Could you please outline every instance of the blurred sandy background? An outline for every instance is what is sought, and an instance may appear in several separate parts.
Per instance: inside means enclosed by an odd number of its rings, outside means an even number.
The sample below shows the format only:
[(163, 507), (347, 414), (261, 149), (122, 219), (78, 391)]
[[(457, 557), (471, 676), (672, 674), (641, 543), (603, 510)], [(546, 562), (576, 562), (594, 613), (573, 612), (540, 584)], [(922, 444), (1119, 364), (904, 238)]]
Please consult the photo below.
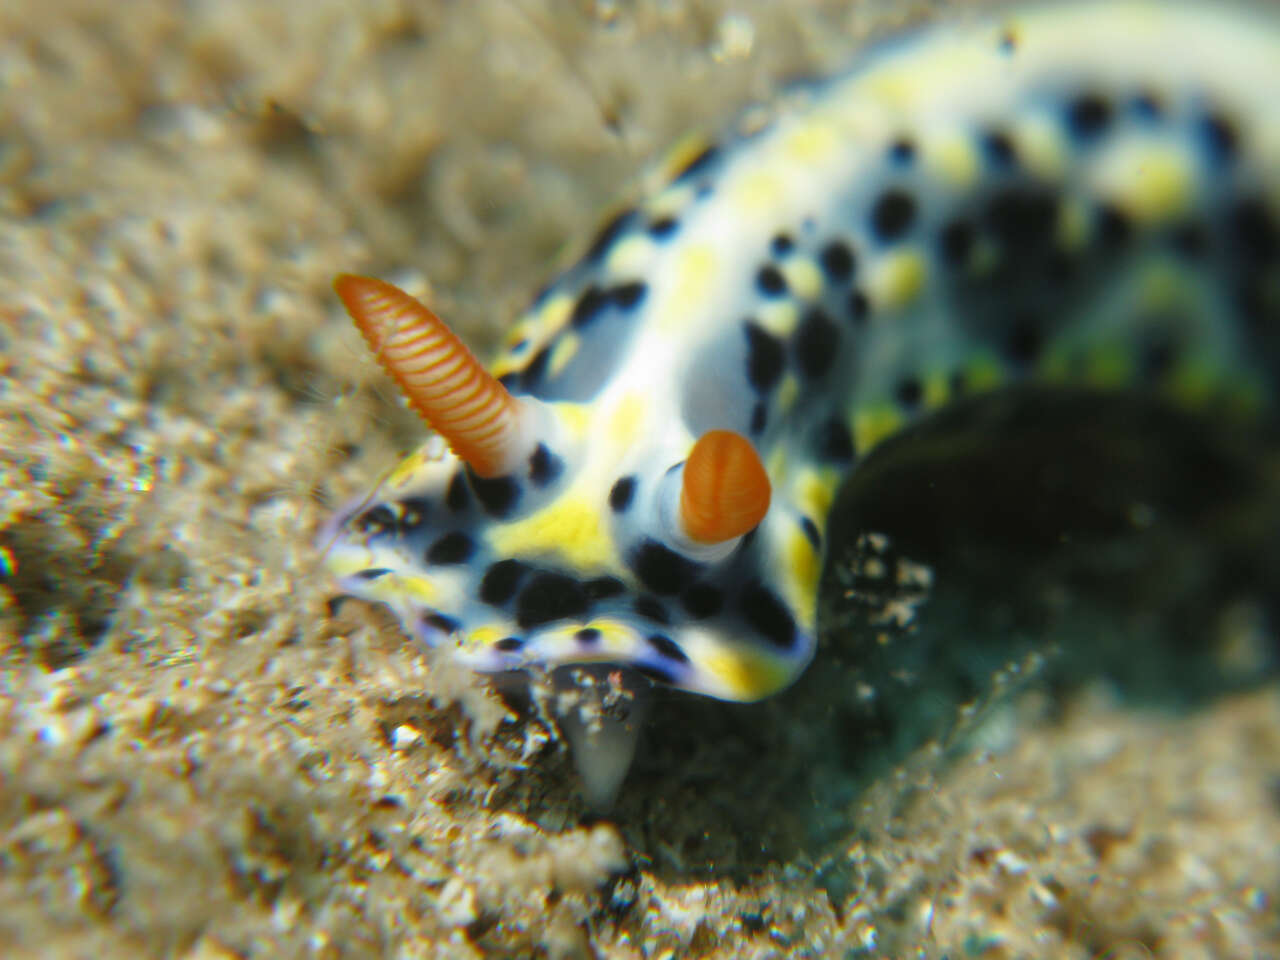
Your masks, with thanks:
[[(841, 61), (865, 38), (925, 12), (926, 3), (887, 14), (870, 3), (522, 3), (2, 0), (0, 27), (0, 951), (4, 957), (675, 957), (863, 956), (1280, 957), (1280, 699), (1273, 688), (1175, 719), (1120, 709), (1100, 695), (1050, 723), (1025, 705), (1022, 730), (939, 777), (915, 769), (916, 791), (890, 782), (848, 812), (847, 840), (821, 864), (798, 847), (739, 866), (750, 832), (728, 832), (715, 804), (733, 804), (732, 781), (636, 799), (619, 825), (584, 821), (562, 746), (538, 718), (517, 719), (481, 681), (421, 657), (375, 612), (330, 613), (311, 541), (331, 506), (361, 491), (421, 436), (338, 313), (329, 283), (340, 270), (370, 271), (408, 284), (483, 349), (614, 205), (643, 188), (644, 165), (688, 129), (716, 129), (736, 107)], [(828, 894), (819, 873), (841, 871), (845, 894)]]

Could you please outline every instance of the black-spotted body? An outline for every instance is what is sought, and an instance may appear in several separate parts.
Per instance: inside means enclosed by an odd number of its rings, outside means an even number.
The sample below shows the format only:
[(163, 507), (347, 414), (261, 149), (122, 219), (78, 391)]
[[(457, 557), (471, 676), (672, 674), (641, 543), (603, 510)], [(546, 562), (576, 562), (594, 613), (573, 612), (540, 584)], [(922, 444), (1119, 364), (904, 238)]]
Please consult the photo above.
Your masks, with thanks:
[[(676, 687), (734, 701), (758, 699), (788, 686), (812, 658), (826, 516), (840, 480), (883, 438), (958, 397), (1026, 381), (1151, 390), (1214, 415), (1270, 416), (1280, 382), (1280, 25), (1262, 9), (1106, 1), (1017, 10), (936, 25), (873, 50), (844, 75), (789, 92), (770, 120), (674, 158), (667, 187), (606, 225), (582, 261), (548, 286), (515, 328), (491, 371), (526, 411), (498, 461), (472, 470), (437, 436), (398, 467), (371, 497), (341, 514), (326, 535), (328, 562), (344, 592), (388, 604), (412, 635), (486, 672), (590, 662), (618, 663)], [(771, 499), (758, 527), (715, 543), (690, 537), (681, 520), (682, 468), (696, 442), (713, 430), (747, 438), (767, 473)]]

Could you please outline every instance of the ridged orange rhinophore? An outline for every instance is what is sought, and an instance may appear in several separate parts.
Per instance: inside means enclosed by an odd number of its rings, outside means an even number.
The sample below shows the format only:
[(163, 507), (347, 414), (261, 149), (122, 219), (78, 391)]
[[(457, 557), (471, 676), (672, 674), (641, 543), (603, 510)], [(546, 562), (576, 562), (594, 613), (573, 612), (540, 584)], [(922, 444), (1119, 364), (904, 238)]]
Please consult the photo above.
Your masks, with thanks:
[(449, 444), (454, 453), (483, 478), (502, 474), (512, 457), (512, 443), (519, 443), (519, 401), (486, 371), (466, 347), (431, 310), (400, 289), (379, 279), (345, 274), (335, 278), (334, 289), (381, 364), (402, 389), (413, 407)]
[(746, 533), (759, 524), (767, 512), (771, 496), (770, 482), (760, 458), (751, 442), (738, 433), (725, 430), (711, 430), (697, 440), (685, 463), (680, 503), (680, 513), (685, 535), (695, 541), (708, 544), (723, 542)]

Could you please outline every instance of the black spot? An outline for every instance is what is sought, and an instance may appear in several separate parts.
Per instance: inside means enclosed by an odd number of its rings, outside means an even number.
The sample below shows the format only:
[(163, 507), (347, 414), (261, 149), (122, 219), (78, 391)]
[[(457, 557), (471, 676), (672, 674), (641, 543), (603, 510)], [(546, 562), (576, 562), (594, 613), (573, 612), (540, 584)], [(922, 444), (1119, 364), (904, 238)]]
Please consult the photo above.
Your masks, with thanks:
[(749, 320), (744, 327), (748, 342), (747, 375), (749, 383), (760, 392), (766, 392), (776, 385), (783, 371), (784, 359), (783, 346), (779, 340)]
[(514, 478), (507, 476), (492, 478), (484, 478), (477, 475), (471, 469), (467, 468), (468, 481), (486, 514), (499, 518), (507, 515), (518, 501), (520, 493), (520, 486)]
[(1170, 240), (1173, 249), (1182, 256), (1188, 259), (1198, 259), (1206, 254), (1209, 246), (1209, 240), (1208, 235), (1203, 225), (1195, 222), (1178, 225), (1171, 231)]
[(660, 595), (670, 595), (678, 592), (684, 584), (692, 580), (697, 565), (654, 540), (646, 540), (633, 554), (631, 565), (637, 576), (647, 588)]
[(919, 379), (912, 377), (908, 377), (900, 380), (895, 389), (895, 395), (898, 402), (902, 407), (908, 410), (915, 410), (919, 405), (923, 397), (923, 389)]
[(688, 657), (680, 647), (668, 637), (662, 634), (652, 634), (647, 639), (648, 643), (659, 655), (678, 663), (688, 663)]
[(482, 602), (495, 606), (503, 606), (513, 597), (520, 582), (528, 571), (527, 565), (515, 559), (505, 559), (494, 563), (486, 570), (479, 588), (479, 597)]
[(797, 366), (804, 377), (814, 379), (824, 376), (829, 370), (835, 359), (839, 343), (839, 333), (835, 326), (821, 309), (816, 308), (809, 311), (802, 320), (793, 341)]
[(366, 580), (375, 580), (393, 571), (389, 568), (370, 568), (358, 572), (356, 576), (361, 579)]
[(855, 265), (855, 259), (851, 250), (846, 244), (840, 241), (833, 241), (825, 246), (821, 252), (819, 258), (822, 268), (831, 282), (845, 282), (852, 276)]
[(818, 428), (815, 445), (816, 455), (822, 460), (838, 462), (847, 462), (853, 460), (855, 450), (849, 428), (840, 420), (831, 417)]
[(866, 321), (870, 314), (870, 301), (864, 292), (860, 290), (854, 290), (849, 299), (849, 311), (851, 319), (856, 323), (860, 324)]
[(579, 643), (585, 646), (591, 646), (597, 644), (601, 638), (601, 632), (595, 628), (583, 628), (576, 632), (575, 636), (575, 640)]
[(670, 620), (667, 610), (659, 600), (649, 595), (641, 595), (635, 599), (633, 606), (635, 613), (651, 621), (664, 625), (670, 625)]
[(1040, 187), (1014, 186), (994, 194), (985, 212), (985, 219), (991, 231), (1000, 242), (1004, 253), (1023, 260), (1030, 254), (1052, 249), (1058, 201), (1052, 190)]
[(708, 168), (715, 160), (719, 153), (719, 148), (713, 144), (706, 147), (677, 172), (672, 182), (677, 183), (691, 179)]
[(975, 232), (972, 224), (965, 220), (953, 220), (942, 229), (940, 236), (940, 246), (943, 257), (950, 265), (961, 266), (968, 263), (975, 239)]
[(1068, 127), (1074, 136), (1082, 140), (1089, 140), (1095, 138), (1104, 132), (1111, 119), (1111, 108), (1106, 99), (1095, 93), (1085, 93), (1075, 98), (1068, 104), (1066, 118)]
[(1162, 116), (1163, 110), (1158, 96), (1151, 91), (1141, 91), (1133, 99), (1131, 104), (1134, 114), (1142, 120), (1151, 121), (1157, 120)]
[(779, 297), (787, 293), (787, 286), (786, 279), (778, 268), (771, 264), (766, 264), (758, 270), (756, 277), (756, 284), (761, 293), (767, 297)]
[(794, 248), (794, 242), (791, 236), (785, 233), (781, 233), (774, 236), (771, 241), (770, 246), (771, 252), (778, 257), (783, 257), (791, 253)]
[(586, 581), (583, 586), (589, 600), (594, 601), (608, 599), (622, 594), (626, 588), (622, 581), (614, 577), (605, 576)]
[(536, 388), (544, 378), (550, 355), (551, 345), (547, 345), (542, 348), (531, 360), (527, 367), (520, 373), (520, 383), (523, 389), (528, 390)]
[(429, 564), (446, 565), (464, 563), (472, 556), (475, 546), (470, 537), (464, 533), (457, 531), (445, 534), (435, 541), (429, 548), (426, 554), (426, 559)]
[(801, 526), (804, 533), (814, 550), (820, 550), (821, 539), (820, 534), (815, 523), (811, 518), (806, 516), (801, 519)]
[(1006, 170), (1013, 166), (1015, 161), (1015, 152), (1012, 140), (1005, 131), (993, 130), (984, 134), (981, 141), (983, 151), (990, 163), (997, 169)]
[(673, 685), (675, 681), (675, 674), (671, 671), (654, 665), (644, 664), (635, 664), (630, 666), (630, 669), (652, 681), (668, 685)]
[(394, 530), (398, 527), (398, 521), (395, 512), (385, 504), (380, 504), (359, 515), (355, 520), (353, 525), (356, 530), (363, 533), (373, 533)]
[(1043, 346), (1044, 339), (1040, 326), (1033, 316), (1024, 314), (1017, 317), (1010, 328), (1005, 345), (1007, 356), (1016, 369), (1025, 370), (1033, 365), (1038, 357)]
[(1167, 331), (1153, 331), (1149, 336), (1145, 337), (1140, 350), (1139, 362), (1141, 374), (1148, 382), (1157, 381), (1166, 375), (1173, 366), (1176, 353), (1175, 345)]
[(1116, 207), (1110, 204), (1101, 204), (1097, 212), (1097, 227), (1099, 238), (1104, 245), (1111, 247), (1120, 246), (1127, 242), (1133, 234), (1132, 225), (1128, 217)]
[(753, 409), (749, 429), (750, 433), (754, 436), (757, 436), (763, 432), (767, 424), (767, 407), (765, 403), (761, 401), (756, 403)]
[(454, 513), (460, 512), (466, 508), (469, 503), (470, 498), (468, 486), (463, 471), (458, 471), (451, 479), (446, 494), (445, 502), (448, 509)]
[(518, 371), (510, 371), (503, 374), (497, 378), (499, 383), (509, 390), (515, 389), (521, 384), (522, 376)]
[(589, 602), (586, 592), (581, 584), (573, 578), (556, 573), (544, 572), (535, 575), (520, 592), (516, 606), (516, 621), (522, 629), (528, 629), (551, 621), (581, 616), (587, 610)]
[(401, 512), (399, 522), (400, 530), (409, 530), (420, 526), (430, 513), (431, 501), (424, 497), (411, 497), (400, 501)]
[(724, 599), (723, 592), (719, 589), (708, 584), (696, 584), (684, 592), (681, 598), (681, 602), (685, 609), (692, 617), (699, 619), (712, 616), (719, 613), (723, 607)]
[(520, 638), (513, 636), (509, 636), (499, 640), (494, 643), (494, 648), (502, 652), (514, 652), (520, 650), (524, 645), (524, 641)]
[(998, 48), (1001, 54), (1010, 55), (1016, 51), (1017, 43), (1016, 37), (1012, 32), (1006, 31), (1001, 34), (998, 43)]
[(559, 477), (563, 470), (563, 461), (558, 457), (554, 456), (544, 444), (539, 443), (529, 460), (529, 478), (535, 486), (542, 487), (552, 482)]
[(894, 188), (885, 191), (878, 197), (873, 206), (871, 216), (871, 223), (874, 231), (882, 241), (889, 242), (899, 239), (908, 232), (914, 222), (916, 214), (916, 204), (911, 195), (900, 189)]
[(570, 315), (570, 322), (574, 328), (581, 329), (590, 325), (598, 318), (602, 310), (610, 304), (610, 298), (595, 285), (591, 285), (581, 293)]
[(900, 137), (891, 144), (888, 154), (891, 162), (900, 166), (908, 166), (915, 160), (916, 150), (914, 143), (908, 137)]
[(617, 513), (623, 512), (629, 508), (635, 492), (636, 480), (635, 476), (626, 476), (617, 480), (610, 490), (609, 503), (612, 510)]
[(794, 645), (796, 632), (793, 618), (783, 603), (770, 591), (757, 581), (747, 587), (740, 598), (739, 607), (750, 626), (765, 637), (770, 643), (779, 648), (788, 649)]
[(634, 214), (634, 210), (624, 210), (613, 217), (602, 226), (585, 254), (585, 260), (592, 262), (598, 261), (628, 227)]
[(1244, 255), (1256, 261), (1267, 261), (1275, 257), (1280, 248), (1280, 229), (1261, 198), (1249, 197), (1237, 203), (1231, 214), (1231, 230), (1237, 246)]
[(663, 216), (651, 222), (648, 228), (650, 235), (655, 239), (660, 240), (664, 240), (671, 236), (677, 229), (679, 224), (676, 218), (669, 216)]
[(610, 289), (609, 296), (616, 305), (625, 310), (631, 309), (638, 305), (644, 298), (647, 292), (647, 285), (640, 281), (630, 281), (616, 286)]
[(1234, 125), (1222, 115), (1210, 114), (1202, 121), (1202, 130), (1206, 145), (1213, 161), (1220, 164), (1228, 164), (1237, 157), (1239, 146), (1239, 137)]
[(457, 631), (460, 626), (460, 622), (455, 619), (439, 613), (432, 613), (422, 617), (422, 622), (439, 631), (446, 634), (451, 634)]

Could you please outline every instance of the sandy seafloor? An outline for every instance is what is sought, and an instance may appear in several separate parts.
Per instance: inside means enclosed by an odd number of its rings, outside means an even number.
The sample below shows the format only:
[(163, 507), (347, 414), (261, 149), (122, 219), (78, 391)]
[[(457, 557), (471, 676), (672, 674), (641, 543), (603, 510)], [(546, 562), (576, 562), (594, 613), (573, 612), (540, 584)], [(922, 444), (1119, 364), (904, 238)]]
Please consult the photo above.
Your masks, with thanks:
[(702, 743), (698, 769), (629, 783), (615, 819), (585, 817), (564, 748), (538, 718), (518, 718), (484, 681), (423, 657), (377, 611), (346, 609), (332, 618), (312, 539), (331, 508), (367, 486), (421, 435), (340, 315), (329, 283), (342, 269), (381, 273), (422, 293), (482, 349), (552, 270), (583, 247), (611, 204), (641, 189), (644, 165), (689, 128), (716, 129), (736, 106), (845, 59), (864, 37), (912, 15), (854, 3), (513, 3), (3, 0), (0, 13), (0, 957), (783, 957), (1280, 957), (1280, 697), (1274, 684), (1177, 713), (1142, 710), (1091, 688), (1053, 711), (1031, 698), (1009, 709), (1005, 731), (949, 766), (918, 759), (824, 816), (843, 825), (821, 850), (770, 839), (795, 808), (781, 787), (741, 819), (736, 771), (714, 769), (718, 743)]

